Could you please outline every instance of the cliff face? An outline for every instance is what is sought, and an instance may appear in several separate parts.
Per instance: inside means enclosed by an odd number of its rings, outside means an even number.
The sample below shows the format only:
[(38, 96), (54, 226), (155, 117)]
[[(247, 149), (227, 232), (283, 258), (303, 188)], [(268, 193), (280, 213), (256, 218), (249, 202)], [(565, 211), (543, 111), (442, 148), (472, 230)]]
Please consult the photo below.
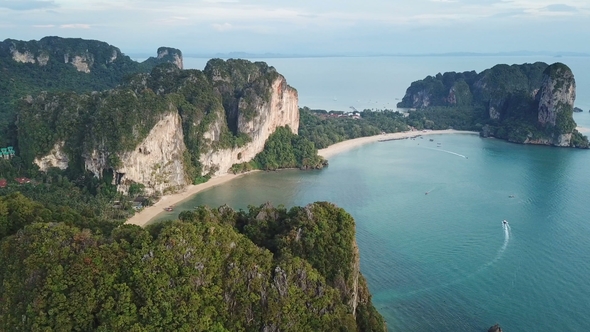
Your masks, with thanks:
[(50, 61), (60, 62), (73, 66), (77, 71), (85, 73), (90, 73), (96, 65), (108, 65), (119, 59), (123, 58), (121, 51), (115, 47), (103, 42), (73, 38), (46, 37), (38, 41), (21, 41), (8, 39), (0, 43), (0, 53), (9, 54), (12, 59), (17, 62), (35, 64), (41, 66), (47, 66)]
[(46, 171), (50, 168), (55, 167), (63, 170), (68, 168), (69, 164), (69, 159), (67, 155), (64, 151), (64, 143), (66, 142), (60, 141), (62, 142), (57, 142), (51, 150), (47, 155), (41, 157), (35, 158), (33, 162), (38, 166), (41, 171)]
[(557, 146), (569, 146), (573, 129), (576, 127), (575, 123), (572, 118), (573, 111), (576, 94), (575, 90), (576, 86), (574, 77), (572, 71), (566, 66), (562, 64), (553, 64), (547, 68), (544, 72), (542, 83), (536, 99), (538, 106), (538, 123), (544, 128), (554, 131), (554, 134), (550, 143)]
[(242, 60), (212, 60), (205, 72), (194, 70), (180, 70), (175, 63), (156, 67), (148, 74), (137, 74), (119, 88), (85, 95), (66, 93), (57, 94), (45, 93), (22, 104), (19, 116), (19, 146), (24, 160), (34, 162), (43, 170), (52, 167), (70, 167), (91, 172), (101, 178), (106, 170), (113, 173), (114, 181), (123, 192), (133, 183), (143, 184), (149, 194), (178, 190), (207, 176), (226, 174), (233, 164), (249, 161), (262, 151), (269, 136), (280, 126), (289, 126), (293, 133), (297, 133), (299, 122), (297, 91), (289, 86), (283, 76), (264, 63), (253, 63)]
[[(146, 137), (134, 150), (118, 154), (120, 165), (115, 168), (115, 180), (120, 190), (127, 191), (129, 184), (133, 182), (144, 184), (148, 193), (163, 192), (167, 190), (177, 190), (187, 185), (183, 161), (183, 154), (186, 150), (181, 123), (181, 119), (177, 111), (172, 111), (162, 116)], [(101, 157), (99, 153), (95, 150), (85, 157), (85, 168), (96, 174), (102, 174), (103, 170), (109, 168), (108, 161)]]
[[(297, 133), (299, 125), (298, 96), (297, 91), (288, 86), (284, 76), (280, 75), (273, 81), (267, 92), (270, 97), (266, 102), (263, 97), (258, 97), (249, 105), (243, 98), (239, 103), (239, 108), (243, 109), (251, 106), (257, 115), (252, 118), (248, 118), (243, 113), (239, 113), (237, 124), (238, 132), (248, 135), (252, 140), (243, 146), (227, 149), (214, 150), (201, 155), (200, 159), (206, 173), (213, 169), (215, 175), (226, 174), (233, 164), (250, 161), (263, 150), (266, 140), (279, 126), (288, 126), (293, 133)], [(212, 140), (219, 139), (219, 128), (225, 124), (219, 123), (225, 119), (221, 118), (203, 135), (207, 139)]]

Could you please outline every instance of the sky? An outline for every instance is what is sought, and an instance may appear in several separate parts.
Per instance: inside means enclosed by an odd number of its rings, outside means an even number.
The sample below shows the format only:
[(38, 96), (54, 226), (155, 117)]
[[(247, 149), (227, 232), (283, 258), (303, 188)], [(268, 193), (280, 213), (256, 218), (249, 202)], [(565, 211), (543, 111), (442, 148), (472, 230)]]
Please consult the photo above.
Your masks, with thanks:
[(0, 39), (38, 40), (45, 36), (72, 37), (101, 40), (120, 48), (125, 54), (152, 53), (160, 46), (176, 47), (186, 55), (236, 52), (316, 55), (339, 54), (418, 54), (457, 52), (471, 52), (488, 53), (522, 51), (573, 52), (590, 53), (590, 0), (313, 0), (58, 0), (0, 0)]

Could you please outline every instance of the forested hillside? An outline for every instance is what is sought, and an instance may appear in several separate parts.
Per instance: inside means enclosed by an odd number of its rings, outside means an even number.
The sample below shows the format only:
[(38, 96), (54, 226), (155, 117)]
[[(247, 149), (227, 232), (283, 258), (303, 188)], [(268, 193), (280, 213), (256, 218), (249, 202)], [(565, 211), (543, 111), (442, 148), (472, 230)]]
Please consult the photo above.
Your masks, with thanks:
[[(100, 91), (113, 88), (122, 83), (127, 76), (140, 72), (148, 72), (154, 67), (162, 63), (170, 62), (174, 59), (168, 56), (154, 57), (142, 63), (137, 62), (122, 53), (119, 49), (104, 42), (77, 38), (45, 37), (38, 41), (23, 41), (8, 39), (0, 42), (0, 69), (2, 73), (0, 77), (0, 146), (15, 145), (16, 133), (14, 125), (16, 112), (16, 105), (19, 99), (28, 95), (35, 95), (43, 91), (55, 92), (62, 91), (83, 92)], [(170, 50), (169, 53), (181, 54), (179, 50), (165, 48), (161, 51)]]
[[(355, 240), (354, 219), (343, 210), (329, 203), (316, 203), (303, 207), (297, 207), (287, 210), (264, 205), (237, 212), (225, 207), (216, 209), (202, 208), (181, 214), (181, 221), (158, 223), (145, 229), (128, 225), (117, 228), (108, 234), (94, 232), (61, 222), (49, 213), (42, 213), (20, 231), (3, 239), (0, 246), (0, 330), (11, 331), (314, 331), (385, 331), (385, 326), (382, 318), (373, 306), (364, 280), (358, 269), (358, 251)], [(0, 223), (7, 219), (5, 206), (0, 201)]]

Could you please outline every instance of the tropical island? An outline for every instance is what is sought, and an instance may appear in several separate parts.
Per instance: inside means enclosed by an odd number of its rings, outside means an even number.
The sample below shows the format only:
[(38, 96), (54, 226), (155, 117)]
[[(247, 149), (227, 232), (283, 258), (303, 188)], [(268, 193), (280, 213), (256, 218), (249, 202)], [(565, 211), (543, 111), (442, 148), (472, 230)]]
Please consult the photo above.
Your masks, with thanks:
[[(371, 302), (371, 296), (360, 269), (354, 221), (346, 211), (327, 202), (317, 202), (304, 207), (274, 208), (269, 203), (238, 212), (226, 207), (203, 207), (180, 215), (180, 220), (141, 227), (147, 218), (134, 222), (151, 205), (160, 210), (176, 192), (175, 200), (253, 170), (275, 170), (283, 168), (318, 169), (326, 166), (328, 156), (357, 144), (445, 132), (479, 131), (516, 142), (587, 147), (587, 139), (577, 132), (571, 115), (576, 85), (567, 66), (536, 64), (527, 70), (527, 87), (537, 76), (540, 90), (533, 99), (519, 89), (481, 91), (500, 99), (489, 109), (471, 92), (478, 74), (441, 75), (412, 85), (401, 103), (416, 109), (406, 113), (394, 111), (329, 112), (298, 107), (298, 94), (280, 73), (263, 62), (211, 59), (203, 70), (184, 70), (181, 50), (161, 46), (156, 56), (138, 64), (115, 47), (98, 41), (49, 37), (29, 42), (8, 39), (0, 44), (0, 68), (9, 75), (1, 76), (0, 139), (7, 152), (0, 161), (0, 262), (5, 268), (0, 275), (0, 329), (45, 330), (60, 327), (67, 329), (129, 331), (160, 330), (308, 330), (385, 331), (385, 322)], [(540, 104), (536, 119), (542, 115), (544, 127), (527, 124)], [(437, 101), (448, 85), (455, 97)]]

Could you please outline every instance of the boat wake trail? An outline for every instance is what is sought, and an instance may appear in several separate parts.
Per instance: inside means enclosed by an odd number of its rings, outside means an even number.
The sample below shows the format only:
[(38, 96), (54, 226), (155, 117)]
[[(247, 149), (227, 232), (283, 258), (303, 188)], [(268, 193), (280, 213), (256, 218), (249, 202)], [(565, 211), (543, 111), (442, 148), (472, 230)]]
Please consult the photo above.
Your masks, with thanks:
[(427, 292), (436, 289), (453, 286), (471, 278), (479, 274), (484, 271), (498, 261), (502, 257), (510, 241), (511, 229), (508, 223), (502, 225), (503, 229), (504, 236), (504, 240), (502, 245), (493, 259), (481, 266), (476, 270), (460, 278), (454, 279), (453, 281), (441, 284), (436, 286), (428, 287), (407, 292), (403, 293), (397, 293), (396, 297), (401, 297), (408, 296), (419, 293)]
[(498, 252), (492, 261), (489, 262), (481, 268), (479, 269), (481, 270), (490, 266), (501, 258), (507, 247), (509, 243), (510, 239), (510, 234), (511, 230), (509, 224), (503, 224), (502, 227), (503, 227), (504, 235), (504, 241), (502, 246), (498, 251)]
[(439, 151), (455, 155), (463, 158), (468, 159), (468, 157), (464, 155), (454, 152), (446, 150), (445, 150), (438, 148), (438, 149), (426, 147), (426, 149), (430, 149), (432, 150)]

